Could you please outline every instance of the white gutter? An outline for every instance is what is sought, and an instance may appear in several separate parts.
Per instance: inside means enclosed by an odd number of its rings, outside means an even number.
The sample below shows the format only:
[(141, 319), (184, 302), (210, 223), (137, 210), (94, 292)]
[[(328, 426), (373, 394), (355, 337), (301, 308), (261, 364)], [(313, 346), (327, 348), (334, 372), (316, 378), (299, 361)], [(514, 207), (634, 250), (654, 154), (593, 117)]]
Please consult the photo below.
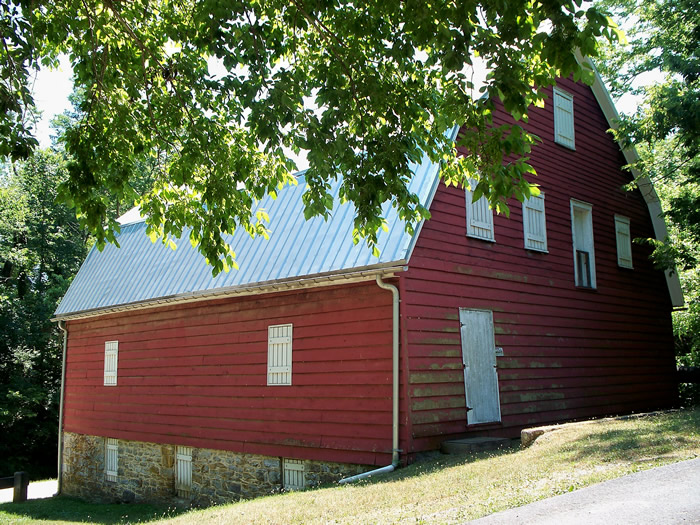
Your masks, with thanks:
[(62, 320), (58, 322), (58, 326), (63, 332), (62, 368), (60, 389), (59, 410), (58, 433), (58, 453), (57, 490), (56, 495), (60, 495), (62, 491), (62, 485), (63, 477), (62, 473), (63, 453), (63, 415), (64, 403), (65, 381), (66, 360), (67, 336), (66, 321)]
[(344, 484), (356, 481), (375, 475), (391, 472), (399, 465), (399, 455), (400, 451), (399, 446), (399, 306), (400, 300), (399, 295), (399, 291), (396, 286), (382, 281), (381, 275), (376, 275), (376, 281), (378, 286), (383, 289), (391, 291), (393, 296), (392, 307), (393, 328), (392, 332), (393, 346), (392, 352), (393, 370), (393, 398), (392, 421), (392, 464), (340, 480), (338, 484)]

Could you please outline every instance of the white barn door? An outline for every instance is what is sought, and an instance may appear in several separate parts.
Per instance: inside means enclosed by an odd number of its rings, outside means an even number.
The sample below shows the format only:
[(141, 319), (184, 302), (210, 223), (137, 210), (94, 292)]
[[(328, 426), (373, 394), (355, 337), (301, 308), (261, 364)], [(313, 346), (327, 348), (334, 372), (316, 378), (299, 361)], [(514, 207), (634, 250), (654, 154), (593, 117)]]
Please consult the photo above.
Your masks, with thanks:
[(492, 422), (500, 422), (501, 418), (497, 371), (496, 366), (496, 354), (493, 321), (493, 315), (491, 311), (460, 308), (460, 325), (466, 401), (468, 409), (467, 416), (467, 421), (469, 425)]

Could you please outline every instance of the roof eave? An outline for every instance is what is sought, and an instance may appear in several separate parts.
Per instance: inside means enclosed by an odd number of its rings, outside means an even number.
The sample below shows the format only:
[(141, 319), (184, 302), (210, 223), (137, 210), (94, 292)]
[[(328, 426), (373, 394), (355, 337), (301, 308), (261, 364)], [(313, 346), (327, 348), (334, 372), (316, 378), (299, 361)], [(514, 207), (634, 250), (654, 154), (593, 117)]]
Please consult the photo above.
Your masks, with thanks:
[(222, 288), (185, 293), (145, 300), (55, 315), (51, 321), (66, 321), (122, 312), (168, 305), (223, 298), (282, 292), (302, 289), (347, 284), (372, 280), (377, 275), (390, 276), (408, 269), (404, 260), (358, 268), (354, 268), (346, 271), (312, 275)]

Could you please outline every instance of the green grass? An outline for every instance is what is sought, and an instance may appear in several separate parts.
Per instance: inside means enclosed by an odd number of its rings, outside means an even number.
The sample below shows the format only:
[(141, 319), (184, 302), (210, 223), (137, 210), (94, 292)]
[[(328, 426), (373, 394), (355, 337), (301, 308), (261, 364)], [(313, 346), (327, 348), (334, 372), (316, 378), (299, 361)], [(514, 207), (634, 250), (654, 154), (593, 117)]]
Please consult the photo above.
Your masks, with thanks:
[(40, 498), (22, 503), (8, 503), (0, 504), (0, 524), (68, 524), (75, 523), (118, 524), (152, 522), (184, 512), (185, 509), (169, 508), (146, 504), (103, 504), (87, 503), (76, 499), (65, 497)]
[(700, 457), (700, 408), (635, 419), (599, 421), (584, 425), (568, 426), (543, 435), (528, 450), (510, 449), (468, 456), (437, 456), (384, 476), (350, 486), (337, 486), (272, 496), (249, 501), (178, 514), (142, 505), (89, 505), (61, 498), (0, 505), (0, 523), (68, 523), (73, 522), (112, 523), (139, 522), (209, 525), (233, 523), (271, 524), (302, 523), (458, 523), (641, 470), (673, 462)]

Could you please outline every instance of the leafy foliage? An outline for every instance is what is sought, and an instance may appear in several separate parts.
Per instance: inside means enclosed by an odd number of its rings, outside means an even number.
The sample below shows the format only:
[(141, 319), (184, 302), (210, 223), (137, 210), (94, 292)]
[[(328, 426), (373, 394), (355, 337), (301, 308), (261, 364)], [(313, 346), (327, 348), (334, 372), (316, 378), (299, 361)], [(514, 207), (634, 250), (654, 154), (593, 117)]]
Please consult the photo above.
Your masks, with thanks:
[(55, 475), (56, 444), (61, 363), (62, 337), (58, 327), (50, 319), (55, 308), (86, 254), (86, 238), (72, 212), (66, 206), (55, 204), (56, 187), (67, 177), (63, 155), (48, 151), (38, 151), (31, 159), (13, 167), (6, 166), (0, 182), (0, 432), (4, 438), (0, 442), (0, 476), (19, 470), (28, 470), (33, 478)]
[[(670, 226), (670, 237), (664, 242), (656, 242), (655, 259), (662, 267), (678, 269), (688, 306), (687, 310), (674, 313), (674, 327), (679, 365), (700, 367), (700, 277), (697, 270), (700, 260), (700, 45), (700, 12), (695, 1), (687, 0), (602, 0), (599, 4), (602, 8), (611, 9), (623, 20), (620, 26), (629, 27), (629, 44), (625, 47), (608, 47), (604, 49), (601, 70), (617, 95), (630, 93), (643, 96), (643, 102), (636, 114), (623, 118), (618, 134), (621, 139), (636, 146), (642, 158), (636, 167), (655, 182)], [(686, 400), (700, 402), (700, 388), (686, 388)], [(659, 74), (663, 80), (650, 84), (644, 83), (644, 75)]]
[[(26, 95), (27, 72), (38, 60), (50, 64), (60, 52), (69, 54), (77, 86), (85, 91), (80, 120), (64, 132), (65, 147), (72, 157), (60, 197), (77, 211), (82, 222), (95, 234), (99, 248), (113, 239), (118, 226), (109, 211), (109, 202), (138, 201), (153, 237), (179, 237), (185, 227), (191, 227), (190, 239), (213, 267), (214, 274), (235, 264), (235, 255), (221, 236), (242, 227), (252, 235), (267, 235), (266, 216), (257, 206), (261, 198), (297, 181), (287, 152), (307, 153), (305, 217), (331, 214), (330, 182), (342, 174), (341, 199), (353, 202), (357, 211), (354, 236), (375, 248), (377, 230), (383, 225), (382, 205), (390, 201), (409, 227), (428, 213), (405, 187), (410, 178), (410, 163), (425, 154), (442, 163), (445, 182), (464, 185), (470, 176), (479, 180), (475, 196), (486, 195), (497, 210), (507, 212), (507, 197), (527, 198), (533, 190), (523, 176), (532, 170), (526, 159), (533, 139), (518, 126), (491, 127), (490, 114), (496, 96), (517, 119), (526, 119), (529, 106), (543, 103), (541, 89), (562, 75), (591, 80), (593, 75), (576, 64), (574, 48), (595, 56), (597, 36), (615, 40), (618, 32), (601, 10), (568, 0), (532, 3), (528, 0), (423, 3), (415, 0), (374, 2), (282, 0), (223, 2), (216, 0), (68, 1), (52, 3), (12, 0), (0, 12), (9, 33), (1, 38), (7, 50), (0, 65), (12, 108), (32, 107)], [(132, 184), (135, 165), (146, 158), (156, 166), (152, 188), (140, 199)], [(2, 150), (20, 156), (32, 145), (26, 128), (18, 127), (17, 148), (1, 135)], [(465, 125), (461, 143), (472, 155), (459, 158), (444, 134), (456, 124)], [(476, 85), (479, 63), (490, 71), (483, 87)], [(503, 164), (509, 154), (520, 160)], [(3, 125), (12, 118), (0, 115)]]

